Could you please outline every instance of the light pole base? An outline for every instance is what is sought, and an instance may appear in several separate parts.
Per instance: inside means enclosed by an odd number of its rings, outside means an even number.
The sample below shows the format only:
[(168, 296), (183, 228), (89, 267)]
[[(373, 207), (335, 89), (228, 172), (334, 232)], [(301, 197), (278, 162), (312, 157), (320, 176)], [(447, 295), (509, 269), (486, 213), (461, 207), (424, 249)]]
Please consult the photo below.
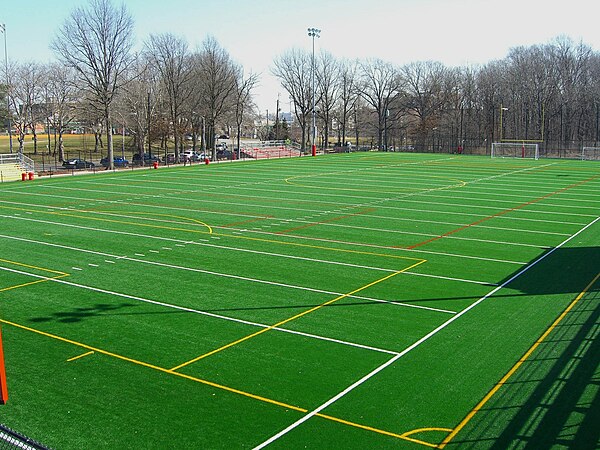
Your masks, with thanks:
[(312, 155), (313, 157), (316, 156), (316, 145), (313, 144), (312, 147)]

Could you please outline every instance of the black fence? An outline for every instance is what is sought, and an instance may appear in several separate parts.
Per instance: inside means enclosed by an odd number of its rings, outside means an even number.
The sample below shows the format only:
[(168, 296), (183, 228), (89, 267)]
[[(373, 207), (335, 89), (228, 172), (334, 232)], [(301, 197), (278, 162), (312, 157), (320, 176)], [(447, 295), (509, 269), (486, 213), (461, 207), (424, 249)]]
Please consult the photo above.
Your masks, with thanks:
[(17, 449), (26, 450), (49, 450), (48, 448), (30, 438), (27, 437), (9, 428), (4, 425), (0, 424), (0, 450), (13, 450)]

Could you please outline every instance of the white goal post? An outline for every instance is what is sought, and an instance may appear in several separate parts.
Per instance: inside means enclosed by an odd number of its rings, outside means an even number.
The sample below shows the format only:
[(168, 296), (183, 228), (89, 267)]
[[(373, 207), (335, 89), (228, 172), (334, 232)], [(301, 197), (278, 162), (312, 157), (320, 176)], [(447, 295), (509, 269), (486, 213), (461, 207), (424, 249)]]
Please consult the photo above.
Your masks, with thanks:
[(581, 155), (581, 159), (584, 160), (600, 160), (600, 147), (583, 147)]
[(491, 150), (491, 158), (500, 157), (525, 158), (539, 160), (539, 147), (537, 143), (507, 142), (493, 142)]

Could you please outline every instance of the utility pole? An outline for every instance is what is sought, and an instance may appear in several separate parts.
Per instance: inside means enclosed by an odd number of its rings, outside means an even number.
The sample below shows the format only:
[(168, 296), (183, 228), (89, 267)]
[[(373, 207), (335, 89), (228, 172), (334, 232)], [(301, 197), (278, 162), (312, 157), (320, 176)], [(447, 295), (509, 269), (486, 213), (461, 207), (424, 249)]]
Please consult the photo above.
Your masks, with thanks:
[(279, 140), (279, 96), (279, 92), (278, 95), (276, 105), (276, 109), (275, 128), (275, 139), (276, 141)]
[(6, 87), (7, 91), (6, 92), (7, 112), (8, 120), (8, 125), (9, 145), (10, 153), (13, 153), (12, 131), (12, 127), (10, 115), (10, 99), (9, 94), (10, 86), (8, 66), (7, 47), (6, 24), (2, 23), (4, 24), (0, 24), (0, 29), (2, 30), (4, 37), (4, 47), (5, 65)]
[(321, 30), (314, 28), (308, 28), (308, 36), (312, 38), (312, 156), (316, 156), (316, 118), (315, 95), (315, 37), (319, 38)]

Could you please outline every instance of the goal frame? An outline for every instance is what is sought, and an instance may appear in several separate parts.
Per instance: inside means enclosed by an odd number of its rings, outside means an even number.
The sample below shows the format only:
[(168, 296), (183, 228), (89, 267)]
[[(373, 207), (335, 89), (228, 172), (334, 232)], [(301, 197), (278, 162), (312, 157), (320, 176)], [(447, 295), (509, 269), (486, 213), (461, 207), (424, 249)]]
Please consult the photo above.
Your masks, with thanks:
[(594, 146), (583, 146), (582, 149), (581, 156), (581, 160), (586, 160), (586, 150), (588, 153), (593, 152), (598, 156), (597, 158), (589, 159), (590, 160), (600, 160), (600, 147)]
[[(493, 142), (491, 149), (491, 158), (503, 157), (524, 158), (539, 160), (539, 144), (536, 142), (514, 141), (510, 142), (504, 140), (500, 142)], [(510, 147), (515, 150), (512, 154), (508, 153), (499, 152), (498, 149), (504, 147)], [(533, 150), (533, 154), (531, 154), (531, 149)], [(529, 153), (526, 149), (530, 149)]]

